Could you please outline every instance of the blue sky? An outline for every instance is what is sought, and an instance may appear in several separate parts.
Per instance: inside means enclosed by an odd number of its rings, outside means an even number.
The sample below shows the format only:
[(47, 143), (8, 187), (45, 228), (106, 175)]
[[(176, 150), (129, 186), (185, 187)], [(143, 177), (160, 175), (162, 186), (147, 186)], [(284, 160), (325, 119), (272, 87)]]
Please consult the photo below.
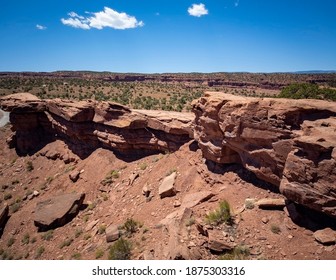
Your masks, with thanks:
[(336, 0), (330, 0), (204, 0), (198, 1), (186, 0), (23, 0), (1, 1), (0, 16), (0, 71), (44, 71), (67, 70), (87, 70), (121, 72), (161, 73), (166, 72), (235, 72), (239, 71), (258, 72), (267, 72), (313, 70), (336, 70)]

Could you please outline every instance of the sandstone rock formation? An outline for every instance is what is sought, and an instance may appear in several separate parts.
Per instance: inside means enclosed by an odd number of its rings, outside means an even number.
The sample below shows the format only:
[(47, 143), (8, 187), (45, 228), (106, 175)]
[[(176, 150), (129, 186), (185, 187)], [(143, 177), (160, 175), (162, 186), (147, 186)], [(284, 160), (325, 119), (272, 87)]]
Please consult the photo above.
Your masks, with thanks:
[(167, 112), (158, 112), (138, 110), (131, 110), (119, 104), (109, 102), (83, 101), (77, 102), (57, 99), (49, 100), (42, 100), (29, 93), (23, 93), (6, 96), (0, 99), (0, 107), (11, 112), (10, 118), (15, 134), (13, 138), (14, 145), (21, 154), (29, 153), (33, 151), (44, 142), (59, 139), (66, 141), (74, 152), (82, 157), (90, 153), (98, 147), (108, 148), (118, 152), (155, 151), (174, 151), (193, 137), (192, 128), (193, 114), (189, 113)]
[(326, 214), (336, 218), (336, 188), (334, 184), (336, 177), (336, 104), (332, 102), (313, 100), (294, 100), (267, 98), (249, 98), (219, 93), (209, 93), (193, 103), (193, 110), (196, 116), (194, 135), (206, 159), (218, 163), (239, 163), (252, 172), (259, 178), (279, 187), (282, 194), (290, 200)]
[[(60, 139), (67, 143), (70, 149), (80, 157), (85, 157), (99, 147), (110, 149), (116, 152), (132, 154), (143, 152), (174, 151), (193, 138), (197, 141), (208, 164), (212, 162), (223, 164), (237, 163), (254, 173), (257, 177), (278, 187), (281, 193), (289, 200), (336, 218), (336, 188), (334, 184), (336, 177), (336, 104), (332, 102), (313, 100), (293, 100), (269, 98), (250, 98), (225, 94), (217, 92), (208, 94), (193, 103), (193, 110), (195, 114), (157, 111), (131, 110), (124, 106), (109, 102), (83, 101), (77, 102), (66, 100), (42, 100), (30, 94), (17, 94), (6, 96), (0, 99), (0, 108), (11, 112), (10, 117), (12, 128), (15, 133), (9, 141), (10, 145), (16, 147), (18, 152), (23, 154), (33, 152), (48, 142)], [(56, 158), (62, 156), (55, 154)]]
[(57, 196), (47, 200), (39, 202), (36, 207), (35, 211), (34, 224), (41, 230), (46, 230), (52, 228), (58, 227), (63, 225), (74, 217), (78, 212), (84, 200), (85, 196), (84, 194), (70, 193)]

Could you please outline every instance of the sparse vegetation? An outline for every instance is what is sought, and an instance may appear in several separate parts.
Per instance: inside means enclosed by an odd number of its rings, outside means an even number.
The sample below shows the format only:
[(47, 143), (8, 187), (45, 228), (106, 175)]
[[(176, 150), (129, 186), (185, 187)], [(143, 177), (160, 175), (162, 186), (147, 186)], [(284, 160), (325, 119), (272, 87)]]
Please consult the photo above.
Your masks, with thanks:
[(48, 231), (43, 234), (42, 233), (41, 239), (46, 241), (50, 241), (53, 237), (53, 235), (54, 231), (52, 230), (50, 230)]
[(7, 192), (4, 196), (4, 200), (8, 200), (12, 198), (12, 194), (8, 193)]
[(127, 240), (123, 238), (120, 238), (111, 246), (109, 252), (108, 259), (113, 260), (129, 260), (131, 256), (131, 243)]
[(106, 225), (102, 224), (104, 225), (100, 225), (98, 229), (98, 234), (102, 234), (105, 233), (106, 227)]
[(221, 260), (247, 260), (250, 255), (250, 251), (248, 247), (246, 246), (239, 246), (241, 245), (237, 246), (231, 251), (220, 256), (219, 257), (218, 259)]
[(12, 213), (16, 213), (20, 208), (21, 207), (21, 203), (19, 202), (15, 202), (11, 207), (11, 211)]
[(192, 226), (194, 223), (195, 225), (195, 219), (196, 218), (192, 217), (188, 219), (187, 219), (186, 223), (185, 223), (187, 227)]
[(231, 211), (229, 203), (225, 200), (219, 203), (219, 208), (213, 211), (206, 215), (206, 221), (208, 224), (217, 225), (224, 223), (231, 225), (233, 223), (233, 219), (231, 213)]
[(85, 240), (87, 240), (91, 238), (91, 234), (85, 234), (83, 238)]
[(75, 234), (75, 238), (78, 238), (83, 232), (84, 231), (80, 228), (78, 229), (76, 229)]
[(79, 253), (74, 253), (71, 257), (71, 259), (76, 260), (80, 260), (81, 258), (81, 254)]
[(128, 218), (124, 224), (123, 223), (122, 229), (126, 230), (125, 231), (125, 234), (128, 236), (132, 235), (134, 233), (138, 230), (139, 223), (133, 219), (132, 218)]
[(139, 168), (142, 170), (146, 170), (147, 166), (147, 163), (143, 162), (139, 164)]
[(322, 88), (317, 85), (318, 84), (303, 83), (300, 83), (296, 84), (292, 84), (284, 88), (278, 96), (278, 97), (282, 98), (303, 99), (325, 99), (329, 100), (336, 101), (336, 90), (328, 88)]
[(109, 185), (109, 184), (113, 183), (114, 180), (112, 179), (116, 179), (119, 178), (120, 174), (119, 175), (119, 171), (115, 170), (113, 170), (109, 172), (106, 176), (101, 182), (101, 184), (105, 186), (105, 185)]
[(280, 227), (276, 225), (272, 224), (271, 227), (271, 232), (275, 234), (279, 234), (281, 231)]
[(177, 169), (175, 168), (173, 168), (169, 170), (166, 174), (166, 176), (168, 176), (177, 171)]
[(60, 249), (64, 249), (62, 248), (67, 247), (71, 245), (73, 241), (73, 239), (69, 238), (65, 240), (61, 243), (60, 248)]
[(250, 210), (254, 208), (255, 204), (253, 199), (246, 199), (245, 202), (245, 209), (250, 209)]
[(22, 240), (22, 244), (26, 245), (29, 244), (30, 240), (30, 236), (29, 233), (27, 233), (23, 236)]
[(26, 165), (26, 169), (29, 173), (30, 172), (35, 169), (34, 168), (32, 161), (28, 161)]
[(36, 258), (40, 258), (45, 251), (45, 250), (44, 246), (41, 246), (37, 248), (36, 253)]
[(7, 247), (11, 247), (15, 242), (15, 238), (14, 237), (10, 237), (7, 242)]
[(95, 258), (98, 259), (102, 258), (104, 256), (105, 252), (101, 249), (97, 249), (96, 253), (95, 254)]

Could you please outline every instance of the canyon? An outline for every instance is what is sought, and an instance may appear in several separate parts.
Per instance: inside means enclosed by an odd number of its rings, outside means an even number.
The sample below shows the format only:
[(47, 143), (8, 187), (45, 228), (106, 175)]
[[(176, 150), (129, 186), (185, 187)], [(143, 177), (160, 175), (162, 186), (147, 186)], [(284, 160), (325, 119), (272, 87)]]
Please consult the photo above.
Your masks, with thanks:
[[(332, 245), (326, 247), (312, 237), (313, 233), (328, 227), (334, 228), (336, 213), (336, 188), (333, 183), (336, 178), (336, 106), (334, 102), (314, 100), (298, 100), (244, 97), (218, 92), (206, 92), (202, 97), (192, 102), (192, 113), (131, 109), (116, 103), (91, 100), (77, 101), (58, 99), (41, 99), (29, 93), (8, 95), (0, 99), (0, 108), (10, 113), (10, 126), (4, 128), (7, 146), (2, 151), (2, 156), (17, 154), (16, 159), (23, 186), (40, 183), (43, 178), (48, 181), (36, 197), (24, 201), (28, 204), (17, 212), (12, 212), (2, 234), (6, 238), (20, 223), (22, 211), (40, 212), (33, 202), (43, 205), (45, 199), (61, 195), (72, 190), (85, 195), (74, 213), (70, 202), (68, 211), (72, 216), (58, 226), (51, 226), (57, 230), (79, 226), (90, 232), (99, 224), (111, 227), (131, 216), (150, 224), (150, 237), (145, 247), (134, 254), (134, 258), (177, 259), (213, 259), (219, 253), (231, 250), (240, 244), (248, 244), (255, 257), (263, 250), (266, 258), (334, 258), (335, 230), (328, 231)], [(205, 225), (202, 217), (224, 199), (229, 199), (235, 219), (233, 227), (221, 228)], [(302, 255), (291, 249), (299, 247), (303, 239), (319, 252), (317, 256), (304, 249)], [(281, 222), (282, 239), (268, 230), (270, 220)], [(91, 258), (89, 241), (76, 244), (77, 248), (81, 248), (84, 258)], [(1, 172), (5, 175), (2, 184), (17, 163), (3, 163)], [(23, 170), (28, 161), (39, 167), (27, 173)], [(91, 205), (95, 200), (99, 201), (96, 210), (81, 209), (83, 205)], [(99, 246), (103, 246), (104, 242), (95, 229), (92, 239), (97, 240)], [(88, 223), (82, 221), (85, 211), (91, 211)], [(112, 168), (118, 171), (119, 176), (106, 176)], [(72, 169), (71, 175), (57, 170), (57, 166), (63, 170)], [(22, 226), (33, 231), (33, 222)], [(289, 241), (295, 247), (284, 249)], [(39, 171), (35, 178), (27, 176)], [(260, 214), (263, 219), (259, 230)], [(12, 184), (15, 191), (19, 192), (18, 187)], [(64, 257), (66, 251), (58, 253)], [(17, 234), (24, 234), (22, 228)], [(56, 257), (49, 254), (46, 258)]]

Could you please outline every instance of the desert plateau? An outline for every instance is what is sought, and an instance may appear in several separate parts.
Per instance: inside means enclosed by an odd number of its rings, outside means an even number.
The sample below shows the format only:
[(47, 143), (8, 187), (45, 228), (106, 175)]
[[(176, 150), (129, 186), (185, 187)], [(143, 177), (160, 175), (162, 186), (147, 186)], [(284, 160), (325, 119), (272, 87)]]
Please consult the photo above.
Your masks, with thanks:
[(209, 74), (127, 74), (84, 72), (21, 73), (2, 72), (0, 76), (0, 102), (2, 125), (0, 129), (0, 259), (65, 260), (76, 259), (193, 260), (336, 260), (336, 116), (335, 89), (336, 73), (280, 74), (219, 73)]

